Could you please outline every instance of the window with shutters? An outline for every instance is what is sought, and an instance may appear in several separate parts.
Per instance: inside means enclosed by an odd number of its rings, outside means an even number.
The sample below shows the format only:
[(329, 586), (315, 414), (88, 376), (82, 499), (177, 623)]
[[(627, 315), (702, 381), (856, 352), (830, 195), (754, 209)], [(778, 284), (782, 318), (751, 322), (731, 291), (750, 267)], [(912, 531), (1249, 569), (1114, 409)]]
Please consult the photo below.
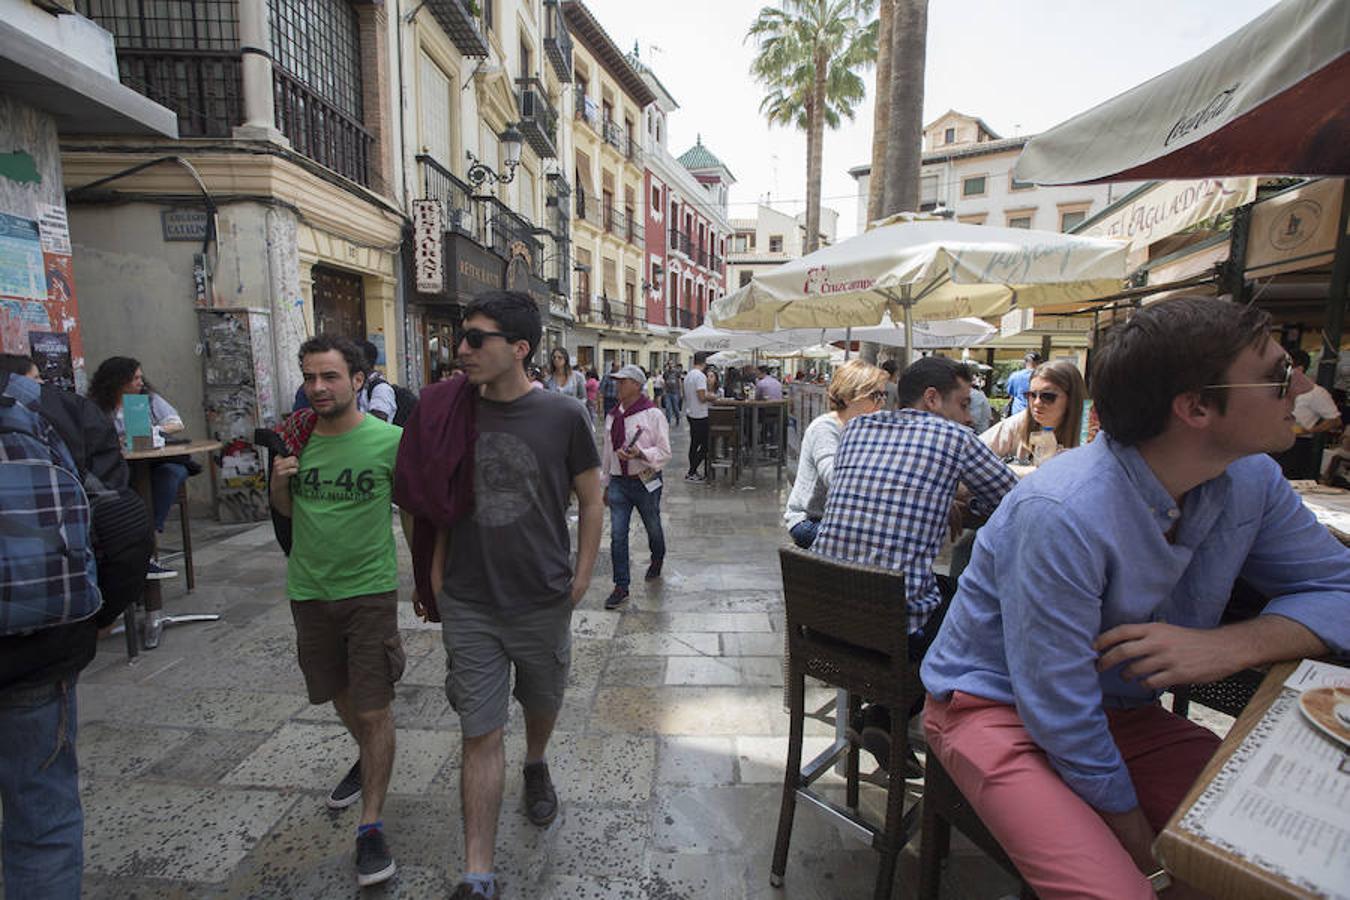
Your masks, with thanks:
[(453, 97), (450, 80), (443, 70), (424, 51), (419, 58), (419, 115), (422, 138), (422, 152), (432, 157), (445, 168), (452, 169), (451, 139), (452, 103)]

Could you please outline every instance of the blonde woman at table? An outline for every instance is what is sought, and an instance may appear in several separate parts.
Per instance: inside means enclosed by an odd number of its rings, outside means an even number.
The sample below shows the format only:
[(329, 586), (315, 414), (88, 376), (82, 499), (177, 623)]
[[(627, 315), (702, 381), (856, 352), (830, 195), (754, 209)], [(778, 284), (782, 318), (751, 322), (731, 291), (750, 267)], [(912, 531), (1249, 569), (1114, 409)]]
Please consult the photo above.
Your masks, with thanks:
[(797, 473), (785, 510), (784, 519), (790, 535), (797, 546), (807, 549), (813, 544), (824, 513), (826, 497), (833, 472), (834, 459), (841, 435), (848, 422), (855, 417), (880, 411), (886, 404), (889, 374), (879, 367), (855, 358), (839, 368), (826, 391), (831, 410), (812, 421), (802, 436)]
[(1029, 462), (1035, 458), (1033, 437), (1044, 431), (1053, 431), (1058, 451), (1079, 447), (1084, 402), (1088, 393), (1082, 375), (1072, 362), (1061, 359), (1043, 363), (1034, 370), (1027, 395), (1028, 408), (1004, 419), (980, 435), (981, 440), (1002, 458)]
[[(144, 394), (149, 396), (151, 424), (165, 434), (172, 434), (183, 430), (185, 425), (174, 407), (157, 392), (145, 378), (140, 362), (130, 357), (113, 356), (107, 359), (99, 366), (90, 382), (88, 396), (113, 421), (120, 439), (124, 439), (125, 433), (122, 399), (124, 395)], [(181, 487), (190, 475), (201, 471), (200, 466), (193, 472), (188, 465), (197, 465), (187, 457), (152, 461), (150, 473), (154, 524), (157, 533), (163, 533), (169, 513)], [(177, 572), (162, 565), (157, 556), (150, 561), (146, 578), (160, 580), (175, 577)]]

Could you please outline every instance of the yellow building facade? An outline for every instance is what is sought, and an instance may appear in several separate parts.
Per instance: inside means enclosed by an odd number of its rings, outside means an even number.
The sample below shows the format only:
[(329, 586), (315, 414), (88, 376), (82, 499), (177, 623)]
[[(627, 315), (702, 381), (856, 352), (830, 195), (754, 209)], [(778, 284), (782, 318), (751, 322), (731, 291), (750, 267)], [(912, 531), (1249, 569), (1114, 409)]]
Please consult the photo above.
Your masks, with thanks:
[(646, 323), (644, 166), (640, 131), (643, 111), (656, 97), (582, 2), (566, 0), (563, 10), (574, 48), (572, 237), (574, 254), (573, 313), (576, 319), (574, 356), (578, 364), (602, 371), (611, 362), (645, 362), (650, 337)]

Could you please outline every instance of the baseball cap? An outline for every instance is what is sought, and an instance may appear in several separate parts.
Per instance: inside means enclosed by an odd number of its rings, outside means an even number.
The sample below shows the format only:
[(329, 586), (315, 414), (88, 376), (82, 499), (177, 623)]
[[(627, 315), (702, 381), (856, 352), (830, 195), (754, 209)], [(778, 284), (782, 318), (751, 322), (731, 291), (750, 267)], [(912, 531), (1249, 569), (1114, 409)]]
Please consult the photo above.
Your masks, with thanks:
[(645, 384), (647, 376), (638, 365), (628, 364), (620, 368), (612, 377), (619, 379), (626, 379), (634, 381), (640, 384)]

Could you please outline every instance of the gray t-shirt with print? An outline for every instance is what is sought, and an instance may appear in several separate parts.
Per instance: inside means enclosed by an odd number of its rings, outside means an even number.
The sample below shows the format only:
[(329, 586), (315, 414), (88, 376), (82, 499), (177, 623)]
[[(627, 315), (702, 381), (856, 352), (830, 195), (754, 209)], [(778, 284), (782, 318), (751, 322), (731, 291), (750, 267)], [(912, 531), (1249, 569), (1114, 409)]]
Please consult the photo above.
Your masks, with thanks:
[(451, 529), (443, 590), (456, 600), (493, 606), (502, 612), (525, 611), (568, 602), (573, 577), (567, 516), (572, 480), (578, 474), (599, 466), (599, 458), (585, 408), (567, 395), (534, 389), (509, 404), (478, 398), (476, 424), (478, 435), (474, 457), (474, 511)]

